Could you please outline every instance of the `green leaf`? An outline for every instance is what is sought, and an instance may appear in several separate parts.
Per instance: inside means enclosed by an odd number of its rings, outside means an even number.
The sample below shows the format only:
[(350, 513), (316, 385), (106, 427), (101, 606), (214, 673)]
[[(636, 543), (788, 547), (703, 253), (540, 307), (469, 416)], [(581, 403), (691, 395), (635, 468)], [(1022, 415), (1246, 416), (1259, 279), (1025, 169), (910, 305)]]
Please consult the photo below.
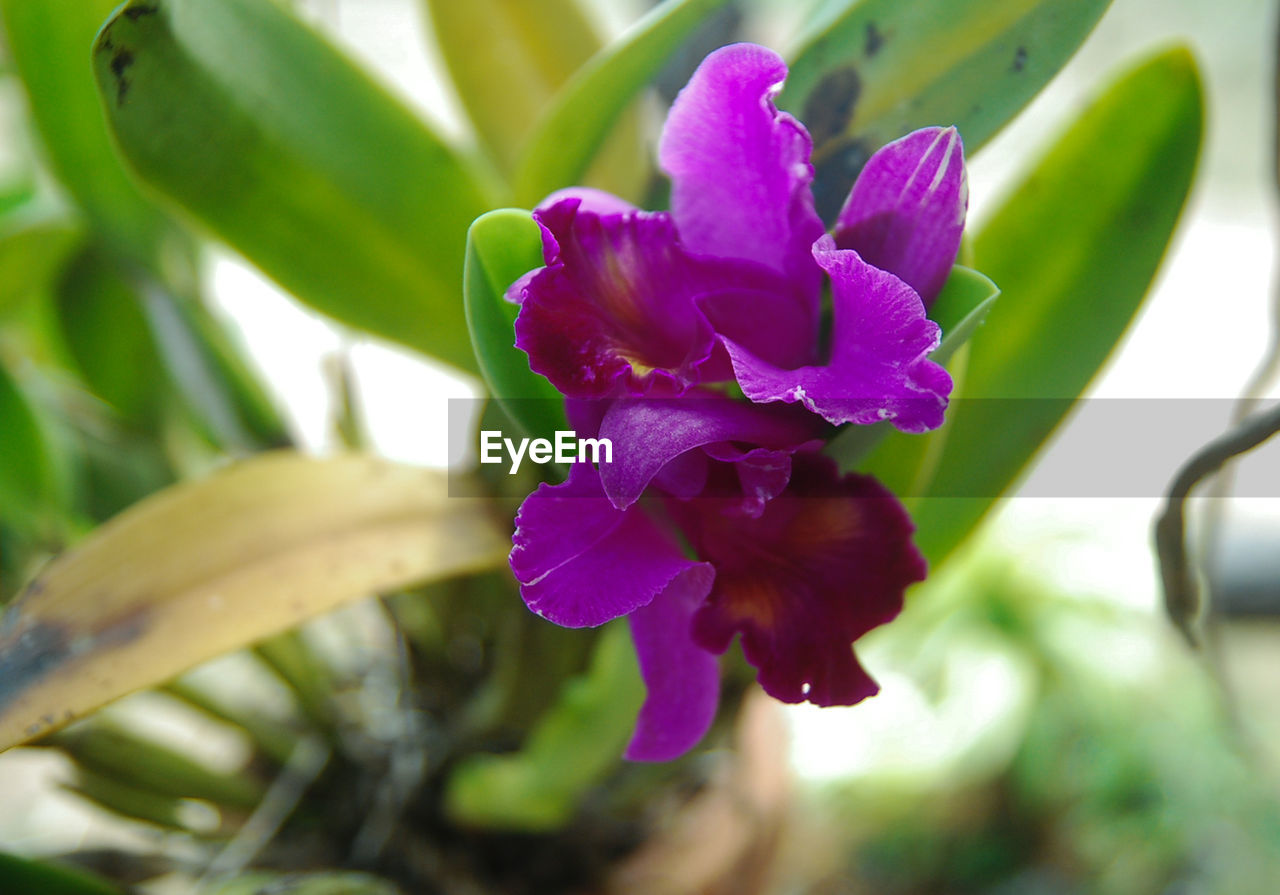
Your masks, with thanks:
[(1157, 272), (1188, 194), (1200, 151), (1203, 121), (1201, 83), (1195, 62), (1187, 49), (1175, 48), (1155, 56), (1120, 77), (1049, 150), (974, 238), (974, 262), (1004, 290), (998, 305), (971, 341), (963, 398), (948, 411), (946, 451), (925, 499), (912, 506), (922, 550), (935, 564), (945, 558), (1015, 480), (1094, 376), (1127, 328)]
[(971, 155), (1035, 96), (1074, 53), (1111, 1), (1107, 0), (845, 0), (823, 18), (795, 55), (779, 105), (800, 117), (814, 137), (815, 195), (819, 211), (826, 220), (833, 219), (863, 163), (875, 149), (921, 126), (956, 124)]
[(449, 779), (446, 792), (446, 809), (456, 822), (472, 826), (535, 832), (557, 829), (570, 820), (584, 793), (618, 762), (635, 725), (635, 719), (644, 699), (645, 690), (626, 624), (615, 621), (604, 630), (587, 673), (566, 685), (559, 703), (551, 708), (532, 732), (523, 750), (511, 756), (473, 755), (460, 762)]
[(140, 193), (113, 148), (103, 118), (88, 50), (103, 22), (118, 5), (118, 0), (0, 0), (6, 41), (27, 92), (31, 112), (56, 175), (103, 233), (127, 247), (137, 258), (150, 257), (172, 227), (164, 214)]
[(533, 206), (555, 190), (582, 182), (585, 172), (617, 118), (637, 94), (659, 73), (671, 53), (708, 15), (727, 0), (667, 0), (633, 25), (623, 36), (592, 58), (564, 87), (541, 118), (518, 165), (514, 176), (516, 199), (522, 204)]
[(388, 881), (360, 873), (335, 871), (318, 873), (285, 873), (253, 872), (238, 877), (234, 880), (215, 884), (205, 890), (206, 895), (291, 895), (401, 895), (401, 890)]
[(245, 452), (288, 444), (288, 436), (280, 416), (222, 328), (202, 305), (175, 295), (143, 268), (109, 252), (104, 246), (89, 246), (68, 265), (56, 288), (57, 318), (64, 342), (87, 386), (135, 426), (156, 434), (161, 427), (161, 413), (176, 395), (191, 424), (212, 444), (228, 450)]
[(39, 893), (43, 895), (124, 895), (123, 890), (97, 877), (80, 870), (61, 867), (55, 864), (27, 859), (0, 852), (0, 891), (16, 893)]
[[(455, 0), (424, 0), (430, 14), (437, 45), (452, 77), (453, 85), (489, 154), (504, 172), (512, 172), (536, 123), (567, 80), (600, 49), (602, 44), (577, 0), (541, 0), (537, 3), (485, 0), (460, 3)], [(647, 185), (650, 168), (643, 132), (644, 117), (636, 107), (620, 118), (580, 181), (634, 199)]]
[(1001, 290), (990, 278), (979, 272), (962, 266), (955, 266), (927, 315), (941, 327), (942, 341), (929, 357), (937, 363), (946, 365), (958, 349), (968, 342), (983, 323), (995, 304)]
[(129, 0), (101, 31), (93, 49), (95, 72), (109, 124), (126, 159), (141, 178), (191, 214), (301, 300), (339, 320), (428, 353), (466, 370), (475, 370), (459, 297), (466, 227), (495, 201), (479, 169), (450, 149), (416, 117), (322, 39), (270, 0)]
[(59, 458), (60, 448), (38, 406), (0, 358), (0, 485), (0, 514), (8, 524), (17, 525), (29, 531), (46, 529), (52, 515), (66, 505), (68, 490), (67, 473)]
[(157, 796), (202, 799), (217, 805), (251, 811), (263, 797), (266, 786), (260, 779), (245, 771), (218, 772), (182, 753), (124, 728), (114, 721), (95, 720), (63, 732), (53, 738), (54, 745), (71, 757), (79, 768)]
[(162, 366), (136, 292), (122, 274), (116, 261), (99, 247), (89, 247), (77, 255), (65, 268), (54, 293), (57, 320), (64, 344), (84, 382), (94, 394), (108, 403), (122, 416), (136, 423), (152, 423), (165, 395), (166, 378), (156, 373)]
[(0, 235), (0, 320), (31, 294), (48, 287), (58, 270), (82, 237), (81, 228), (72, 221), (58, 216), (19, 224)]
[(0, 749), (37, 737), (123, 694), (162, 682), (207, 659), (254, 642), (339, 605), (374, 593), (499, 565), (509, 549), (509, 539), (497, 531), (483, 502), (449, 499), (444, 474), (356, 455), (319, 460), (279, 451), (224, 468), (203, 480), (176, 485), (136, 504), (50, 563), (8, 608), (0, 622)]
[(142, 272), (137, 283), (142, 305), (163, 365), (196, 426), (212, 444), (229, 451), (246, 453), (267, 448), (288, 446), (291, 442), (282, 418), (229, 335), (202, 304), (173, 293)]
[(476, 358), (488, 387), (510, 416), (531, 435), (545, 437), (558, 430), (567, 429), (563, 398), (548, 379), (530, 370), (528, 356), (514, 345), (514, 321), (519, 308), (504, 298), (507, 288), (522, 275), (544, 265), (540, 229), (527, 210), (500, 209), (485, 214), (474, 222), (469, 230), (464, 278), (464, 291), (467, 319)]
[(486, 147), (504, 169), (510, 169), (539, 114), (569, 77), (599, 49), (601, 42), (576, 0), (540, 0), (536, 3), (501, 0), (424, 0), (441, 54), (460, 100)]
[(66, 785), (69, 791), (86, 800), (111, 815), (138, 821), (155, 826), (167, 831), (190, 832), (182, 803), (178, 798), (149, 791), (122, 781), (112, 774), (103, 774), (83, 768), (77, 768), (72, 781)]

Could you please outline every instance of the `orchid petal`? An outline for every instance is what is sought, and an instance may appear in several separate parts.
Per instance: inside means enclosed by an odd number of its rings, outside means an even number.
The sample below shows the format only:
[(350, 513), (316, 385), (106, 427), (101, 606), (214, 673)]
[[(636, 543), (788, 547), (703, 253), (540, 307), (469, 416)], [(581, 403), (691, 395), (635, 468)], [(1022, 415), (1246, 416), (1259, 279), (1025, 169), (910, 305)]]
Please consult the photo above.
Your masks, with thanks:
[(647, 605), (676, 575), (698, 564), (685, 558), (673, 538), (659, 529), (638, 506), (622, 512), (614, 507), (604, 495), (594, 467), (581, 463), (572, 465), (567, 481), (556, 486), (542, 485), (525, 499), (516, 517), (516, 527), (509, 562), (527, 606), (537, 614), (565, 627), (595, 627)]
[(578, 199), (580, 211), (598, 215), (620, 214), (638, 210), (635, 206), (623, 199), (603, 190), (582, 186), (572, 186), (555, 191), (539, 204), (539, 209), (547, 209), (565, 200)]
[(717, 256), (757, 261), (786, 276), (816, 308), (822, 279), (809, 254), (810, 246), (825, 230), (815, 211), (810, 190), (812, 141), (802, 125), (789, 115), (777, 110), (771, 99), (786, 76), (786, 64), (772, 50), (749, 44), (736, 44), (716, 50), (705, 59), (672, 105), (659, 145), (659, 164), (672, 180), (671, 209), (679, 231), (688, 249)]
[(693, 616), (711, 589), (714, 572), (709, 564), (696, 565), (678, 574), (653, 601), (630, 615), (631, 631), (648, 694), (637, 720), (636, 730), (625, 754), (627, 759), (647, 761), (666, 761), (684, 754), (703, 737), (714, 718), (719, 700), (719, 666), (717, 657), (694, 643), (690, 631)]
[(625, 395), (678, 395), (699, 381), (730, 376), (730, 368), (699, 305), (704, 301), (719, 308), (741, 302), (760, 304), (756, 293), (786, 290), (779, 278), (765, 267), (747, 262), (696, 255), (682, 248), (669, 215), (635, 210), (602, 215), (583, 208), (581, 196), (572, 196), (533, 213), (543, 230), (545, 266), (518, 281), (509, 297), (521, 305), (515, 326), (517, 346), (529, 355), (531, 369), (546, 376), (565, 396), (589, 398)]
[(938, 295), (956, 259), (965, 222), (968, 193), (961, 138), (955, 127), (920, 129), (879, 149), (868, 161), (854, 185), (838, 217), (834, 235), (838, 248), (854, 250), (867, 262), (898, 277), (912, 287), (927, 305)]
[(731, 444), (723, 443), (704, 447), (704, 453), (711, 458), (731, 465), (736, 474), (736, 485), (742, 496), (740, 511), (746, 516), (757, 518), (762, 514), (766, 504), (785, 489), (790, 479), (791, 467), (791, 452), (754, 448), (744, 451)]
[(744, 394), (753, 401), (799, 403), (834, 424), (852, 422), (866, 425), (888, 419), (903, 432), (923, 432), (941, 425), (952, 383), (946, 370), (926, 357), (940, 342), (939, 326), (927, 319), (920, 297), (897, 277), (865, 262), (852, 250), (837, 250), (829, 236), (814, 245), (814, 257), (832, 278), (834, 319), (830, 364), (786, 370), (768, 363), (734, 342), (723, 338)]
[(604, 491), (616, 507), (624, 509), (636, 501), (649, 483), (668, 463), (687, 451), (717, 442), (742, 441), (765, 447), (792, 449), (816, 436), (819, 426), (809, 415), (780, 408), (766, 408), (724, 398), (686, 398), (676, 400), (646, 399), (619, 400), (609, 408), (600, 427), (600, 437), (609, 439), (613, 444), (614, 462), (600, 467), (600, 476)]
[(759, 518), (746, 518), (715, 498), (667, 503), (700, 557), (713, 564), (717, 572), (711, 593), (694, 617), (693, 640), (712, 652), (724, 652), (735, 634), (740, 634), (745, 657), (758, 669), (758, 680), (768, 693), (785, 702), (809, 701), (819, 705), (852, 704), (877, 692), (877, 686), (858, 663), (850, 644), (868, 631), (891, 620), (902, 610), (904, 588), (925, 577), (925, 562), (911, 542), (912, 523), (898, 500), (872, 477), (853, 475), (838, 478), (833, 461), (808, 452), (794, 455), (788, 490), (767, 503)]

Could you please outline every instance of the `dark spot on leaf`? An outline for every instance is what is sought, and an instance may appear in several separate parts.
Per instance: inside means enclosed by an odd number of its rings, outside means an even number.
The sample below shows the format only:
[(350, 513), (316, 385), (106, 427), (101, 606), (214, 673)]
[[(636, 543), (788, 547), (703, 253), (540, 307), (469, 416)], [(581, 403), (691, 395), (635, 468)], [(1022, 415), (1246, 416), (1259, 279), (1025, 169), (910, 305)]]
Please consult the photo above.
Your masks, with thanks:
[(1028, 53), (1025, 46), (1019, 46), (1015, 53), (1011, 69), (1015, 72), (1022, 72), (1025, 67)]
[(154, 5), (138, 6), (134, 6), (124, 10), (124, 15), (129, 19), (134, 22), (145, 16), (154, 15), (159, 12), (158, 6)]
[(115, 49), (115, 45), (109, 34), (104, 34), (101, 41), (101, 49), (109, 52)]
[[(42, 621), (29, 621), (29, 615), (21, 611), (20, 601), (15, 601), (6, 613), (3, 626), (0, 630), (0, 714), (4, 713), (16, 699), (46, 676), (57, 671), (68, 662), (81, 659), (97, 651), (124, 646), (142, 636), (148, 628), (148, 612), (144, 609), (133, 610), (98, 626), (93, 631), (75, 635), (64, 626)], [(34, 596), (32, 583), (19, 599), (24, 601)], [(42, 720), (49, 728), (55, 724), (51, 716)]]
[(114, 75), (121, 77), (127, 69), (134, 62), (134, 57), (131, 51), (127, 49), (121, 49), (112, 59), (110, 65)]
[(0, 641), (0, 713), (4, 712), (11, 703), (24, 691), (71, 656), (69, 635), (63, 628), (43, 622), (38, 622), (20, 633), (14, 632)]
[(129, 79), (125, 77), (125, 73), (135, 60), (133, 53), (127, 48), (120, 48), (113, 56), (110, 63), (110, 67), (117, 83), (117, 104), (122, 106), (130, 85)]
[(850, 66), (830, 71), (815, 87), (806, 100), (802, 117), (816, 145), (820, 145), (843, 134), (851, 121), (861, 90), (861, 80), (856, 70)]
[(878, 29), (874, 22), (869, 22), (866, 27), (865, 46), (864, 50), (865, 54), (868, 58), (872, 57), (880, 50), (884, 43), (885, 39)]
[(868, 160), (873, 150), (865, 140), (847, 138), (834, 145), (826, 147), (820, 159), (815, 161), (815, 173), (813, 188), (816, 210), (823, 221), (832, 221), (840, 210), (856, 177)]

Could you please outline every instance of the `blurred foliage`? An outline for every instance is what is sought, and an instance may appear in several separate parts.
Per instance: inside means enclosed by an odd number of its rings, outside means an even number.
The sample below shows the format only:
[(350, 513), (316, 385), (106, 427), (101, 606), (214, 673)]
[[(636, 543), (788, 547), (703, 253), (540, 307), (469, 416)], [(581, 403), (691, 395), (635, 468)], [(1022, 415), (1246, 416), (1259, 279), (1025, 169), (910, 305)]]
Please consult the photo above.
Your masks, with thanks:
[(973, 681), (948, 678), (949, 655), (978, 645), (984, 654), (1005, 656), (1017, 674), (1020, 699), (984, 698), (1006, 706), (1002, 716), (989, 721), (1009, 746), (955, 751), (933, 774), (864, 776), (816, 795), (826, 812), (802, 821), (828, 865), (818, 879), (806, 873), (812, 892), (890, 895), (960, 892), (994, 895), (1129, 895), (1192, 891), (1206, 895), (1264, 895), (1280, 876), (1280, 800), (1275, 782), (1259, 776), (1257, 766), (1222, 704), (1221, 694), (1156, 618), (1086, 595), (1055, 592), (1002, 559), (986, 554), (934, 583), (883, 638), (897, 669), (909, 676), (942, 715), (945, 702), (982, 699)]

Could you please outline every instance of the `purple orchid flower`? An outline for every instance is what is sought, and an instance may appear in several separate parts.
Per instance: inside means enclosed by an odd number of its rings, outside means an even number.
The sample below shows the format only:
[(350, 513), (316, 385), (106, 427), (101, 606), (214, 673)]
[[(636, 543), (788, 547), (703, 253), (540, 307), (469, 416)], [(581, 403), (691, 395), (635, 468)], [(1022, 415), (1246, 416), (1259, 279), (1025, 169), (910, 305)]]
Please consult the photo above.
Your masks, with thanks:
[[(659, 146), (659, 164), (672, 180), (671, 212), (646, 212), (600, 191), (573, 188), (550, 196), (533, 214), (542, 228), (546, 265), (516, 281), (507, 296), (520, 304), (515, 343), (568, 399), (574, 429), (613, 441), (613, 464), (575, 464), (564, 484), (539, 486), (518, 511), (510, 563), (529, 608), (557, 624), (582, 628), (628, 615), (648, 695), (626, 755), (641, 760), (669, 760), (695, 745), (713, 720), (719, 692), (718, 658), (737, 633), (765, 691), (784, 701), (850, 705), (878, 690), (854, 656), (852, 641), (898, 614), (906, 587), (925, 576), (925, 562), (911, 542), (912, 524), (897, 498), (868, 476), (841, 475), (817, 450), (831, 424), (890, 422), (903, 431), (922, 432), (942, 424), (951, 378), (927, 356), (940, 342), (940, 330), (925, 314), (956, 259), (967, 203), (962, 147), (954, 128), (922, 129), (880, 149), (864, 167), (829, 236), (812, 205), (811, 140), (802, 125), (771, 102), (787, 73), (783, 60), (766, 48), (738, 43), (708, 55), (672, 107)], [(820, 339), (824, 284), (830, 282), (833, 310), (830, 340)], [(747, 401), (732, 398), (716, 383), (736, 381)]]

